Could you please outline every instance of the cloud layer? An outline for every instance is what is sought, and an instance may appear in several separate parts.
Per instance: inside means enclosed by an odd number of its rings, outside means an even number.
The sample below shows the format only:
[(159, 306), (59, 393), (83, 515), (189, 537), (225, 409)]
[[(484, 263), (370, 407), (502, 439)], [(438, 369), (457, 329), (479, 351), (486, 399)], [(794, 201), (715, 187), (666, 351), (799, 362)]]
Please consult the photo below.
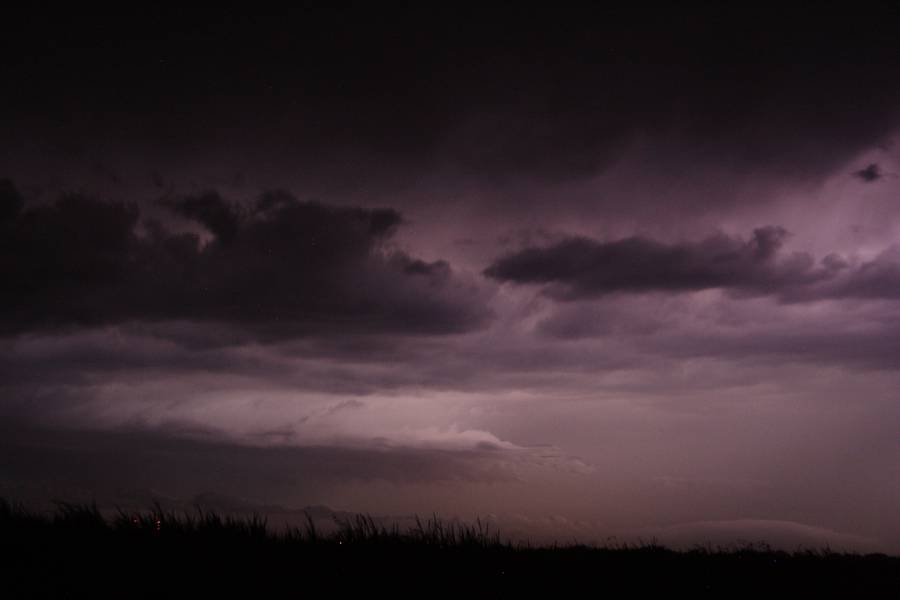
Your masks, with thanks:
[(154, 488), (185, 501), (208, 491), (290, 508), (313, 504), (387, 514), (493, 512), (581, 539), (582, 519), (595, 534), (692, 524), (708, 536), (760, 529), (767, 537), (844, 532), (897, 545), (900, 463), (895, 434), (900, 428), (900, 144), (900, 21), (889, 3), (853, 12), (837, 6), (785, 8), (710, 6), (647, 10), (598, 6), (406, 7), (401, 11), (343, 3), (261, 15), (190, 9), (87, 13), (80, 7), (19, 17), (0, 39), (0, 139), (0, 186), (0, 456), (0, 485), (28, 484), (36, 497), (57, 490), (106, 491)]
[(402, 220), (394, 210), (333, 207), (311, 202), (301, 202), (284, 193), (267, 193), (249, 207), (233, 205), (212, 192), (165, 202), (168, 207), (201, 228), (197, 231), (174, 231), (157, 221), (143, 220), (136, 204), (104, 202), (82, 195), (67, 195), (53, 203), (23, 210), (12, 187), (4, 183), (2, 237), (3, 318), (0, 327), (8, 333), (35, 329), (101, 325), (131, 321), (187, 320), (220, 322), (251, 330), (262, 339), (294, 337), (322, 330), (347, 333), (379, 332), (445, 334), (466, 331), (482, 326), (490, 315), (477, 288), (456, 278), (446, 261), (425, 262), (390, 246), (390, 239)]
[(498, 259), (484, 271), (485, 275), (500, 281), (521, 284), (541, 284), (552, 297), (563, 300), (594, 298), (614, 293), (683, 292), (723, 289), (735, 295), (773, 295), (784, 301), (808, 301), (826, 298), (900, 298), (900, 253), (896, 247), (889, 248), (871, 260), (853, 263), (833, 252), (817, 263), (810, 254), (799, 252), (787, 254), (781, 251), (788, 234), (782, 227), (770, 226), (756, 229), (749, 241), (720, 234), (696, 242), (664, 243), (638, 236), (605, 242), (582, 237), (571, 237), (545, 247), (528, 247)]

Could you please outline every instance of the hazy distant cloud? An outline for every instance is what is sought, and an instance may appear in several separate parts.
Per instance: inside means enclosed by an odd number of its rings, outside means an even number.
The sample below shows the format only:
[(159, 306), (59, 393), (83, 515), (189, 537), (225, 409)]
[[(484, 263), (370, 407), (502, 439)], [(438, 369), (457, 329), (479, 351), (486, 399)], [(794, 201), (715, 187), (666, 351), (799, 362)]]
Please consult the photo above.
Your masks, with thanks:
[(547, 317), (537, 323), (535, 331), (543, 337), (566, 339), (574, 339), (615, 336), (643, 336), (658, 333), (665, 327), (665, 320), (654, 313), (653, 308), (647, 307), (644, 312), (622, 310), (618, 303), (605, 304), (592, 299), (581, 302), (570, 302), (560, 306)]
[(47, 430), (25, 425), (14, 429), (4, 428), (0, 447), (5, 455), (16, 459), (7, 461), (0, 468), (0, 487), (36, 488), (43, 494), (55, 487), (57, 497), (67, 497), (73, 490), (92, 489), (100, 498), (124, 488), (155, 489), (160, 496), (190, 497), (206, 490), (248, 498), (288, 497), (321, 488), (324, 484), (383, 481), (398, 484), (434, 483), (448, 481), (486, 482), (513, 481), (518, 477), (505, 451), (493, 448), (478, 448), (457, 451), (370, 445), (366, 447), (312, 446), (284, 446), (254, 447), (213, 439), (195, 439), (164, 430)]
[(10, 333), (42, 328), (163, 320), (213, 321), (232, 324), (266, 338), (292, 337), (324, 328), (342, 332), (454, 333), (480, 327), (490, 316), (474, 286), (460, 281), (445, 261), (428, 263), (391, 248), (389, 242), (402, 217), (394, 210), (335, 207), (300, 201), (283, 192), (266, 194), (249, 208), (229, 203), (213, 192), (165, 202), (171, 209), (208, 230), (212, 237), (207, 243), (194, 233), (176, 233), (158, 222), (142, 221), (137, 205), (101, 201), (82, 195), (66, 195), (56, 202), (20, 211), (13, 186), (0, 189), (0, 199), (10, 216), (0, 222), (2, 230), (0, 273), (3, 283), (1, 329)]
[(848, 368), (882, 370), (895, 373), (900, 367), (900, 324), (894, 322), (836, 325), (821, 321), (804, 327), (782, 325), (776, 328), (761, 328), (749, 336), (745, 330), (720, 332), (686, 331), (675, 331), (637, 341), (644, 351), (681, 359), (700, 357), (736, 362), (751, 359), (756, 362), (769, 364), (806, 363), (817, 365), (838, 365)]
[(602, 296), (613, 293), (686, 292), (720, 288), (737, 295), (775, 295), (787, 302), (807, 301), (824, 298), (860, 297), (867, 298), (900, 298), (900, 252), (895, 248), (888, 249), (871, 261), (853, 264), (837, 254), (830, 254), (818, 263), (809, 254), (800, 252), (784, 253), (782, 247), (788, 234), (783, 228), (770, 226), (756, 229), (748, 240), (718, 234), (696, 242), (664, 243), (638, 236), (605, 242), (582, 237), (571, 237), (546, 247), (529, 247), (499, 258), (484, 271), (485, 275), (496, 280), (521, 284), (542, 284), (547, 294), (557, 299), (568, 301)]
[(881, 552), (885, 550), (883, 543), (873, 538), (849, 534), (798, 522), (760, 519), (739, 519), (735, 520), (710, 521), (683, 523), (633, 532), (644, 539), (651, 538), (669, 546), (685, 549), (709, 545), (716, 547), (740, 547), (745, 544), (762, 544), (768, 547), (789, 551), (827, 547), (837, 552)]
[(881, 179), (884, 175), (880, 167), (877, 163), (871, 163), (864, 168), (854, 172), (853, 175), (866, 183), (871, 183)]

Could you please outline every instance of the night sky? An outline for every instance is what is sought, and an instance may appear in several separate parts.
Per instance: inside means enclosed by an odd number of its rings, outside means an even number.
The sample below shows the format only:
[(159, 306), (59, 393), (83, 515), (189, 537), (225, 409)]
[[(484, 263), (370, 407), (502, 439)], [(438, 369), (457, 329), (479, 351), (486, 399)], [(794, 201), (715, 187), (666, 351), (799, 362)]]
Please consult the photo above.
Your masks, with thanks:
[(607, 11), (596, 7), (392, 8), (346, 3), (258, 15), (227, 11), (45, 12), (5, 18), (0, 54), (0, 495), (40, 505), (55, 499), (96, 501), (103, 506), (195, 503), (288, 515), (310, 505), (404, 519), (413, 513), (495, 521), (502, 531), (542, 540), (658, 539), (669, 544), (753, 540), (900, 553), (900, 15), (893, 4), (861, 7), (813, 4), (794, 10), (704, 5)]

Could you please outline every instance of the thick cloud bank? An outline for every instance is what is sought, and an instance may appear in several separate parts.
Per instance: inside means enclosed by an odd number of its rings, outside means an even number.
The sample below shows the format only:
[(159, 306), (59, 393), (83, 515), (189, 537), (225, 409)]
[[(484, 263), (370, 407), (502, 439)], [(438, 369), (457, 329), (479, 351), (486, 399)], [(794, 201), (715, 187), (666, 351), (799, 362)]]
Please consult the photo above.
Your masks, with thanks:
[(497, 280), (523, 284), (545, 284), (548, 293), (558, 299), (575, 300), (620, 292), (685, 292), (722, 288), (736, 295), (774, 295), (783, 301), (807, 301), (825, 298), (900, 298), (900, 253), (896, 247), (889, 248), (871, 260), (853, 263), (833, 252), (817, 263), (809, 253), (781, 251), (788, 233), (784, 228), (771, 226), (755, 229), (749, 241), (720, 234), (699, 241), (668, 244), (638, 236), (604, 242), (582, 237), (571, 237), (546, 247), (528, 247), (498, 259), (484, 271), (486, 275)]
[(476, 290), (458, 280), (446, 262), (424, 262), (390, 247), (391, 237), (402, 219), (394, 210), (335, 207), (297, 200), (285, 193), (267, 193), (249, 208), (231, 204), (212, 192), (165, 203), (169, 208), (207, 232), (177, 232), (158, 222), (142, 219), (137, 205), (103, 201), (80, 195), (68, 195), (51, 204), (24, 209), (15, 188), (6, 181), (0, 191), (3, 213), (0, 272), (3, 313), (1, 327), (6, 333), (79, 325), (92, 326), (130, 321), (188, 320), (225, 322), (248, 329), (265, 339), (290, 337), (326, 328), (332, 333), (381, 332), (444, 334), (470, 330), (483, 324), (489, 315)]

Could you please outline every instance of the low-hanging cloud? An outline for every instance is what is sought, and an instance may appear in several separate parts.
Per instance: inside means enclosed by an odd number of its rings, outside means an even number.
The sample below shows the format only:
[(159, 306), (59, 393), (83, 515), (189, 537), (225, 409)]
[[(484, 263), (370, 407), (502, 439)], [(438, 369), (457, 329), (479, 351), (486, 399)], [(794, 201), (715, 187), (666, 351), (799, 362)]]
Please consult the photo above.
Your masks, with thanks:
[(468, 331), (482, 326), (490, 315), (476, 286), (463, 282), (445, 261), (426, 262), (390, 247), (391, 238), (403, 219), (395, 210), (340, 207), (298, 201), (284, 192), (268, 193), (248, 207), (227, 202), (215, 192), (165, 202), (167, 207), (209, 233), (177, 232), (160, 222), (143, 219), (137, 205), (120, 202), (106, 202), (82, 195), (66, 195), (54, 203), (24, 209), (11, 185), (4, 187), (0, 275), (3, 281), (1, 330), (6, 333), (77, 326), (95, 326), (126, 322), (178, 320), (227, 323), (253, 332), (259, 339), (282, 339), (319, 331), (444, 334)]
[(895, 247), (889, 248), (871, 260), (854, 263), (837, 254), (829, 254), (818, 262), (808, 253), (782, 251), (789, 232), (779, 226), (756, 228), (748, 240), (719, 233), (696, 242), (665, 243), (638, 236), (611, 241), (599, 241), (584, 237), (570, 237), (546, 247), (528, 247), (497, 259), (483, 272), (486, 276), (502, 282), (543, 285), (546, 293), (556, 299), (568, 301), (599, 297), (613, 293), (690, 292), (711, 289), (723, 289), (736, 296), (774, 295), (784, 302), (801, 302), (829, 298), (900, 298), (900, 251)]

